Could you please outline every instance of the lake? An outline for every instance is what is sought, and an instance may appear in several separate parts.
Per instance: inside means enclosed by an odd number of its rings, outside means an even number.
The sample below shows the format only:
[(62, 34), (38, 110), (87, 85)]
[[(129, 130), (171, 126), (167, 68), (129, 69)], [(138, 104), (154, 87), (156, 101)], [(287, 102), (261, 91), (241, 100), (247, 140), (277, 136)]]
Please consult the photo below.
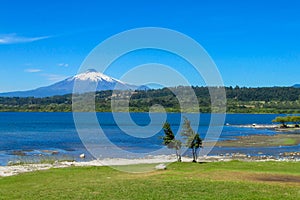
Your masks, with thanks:
[[(93, 124), (87, 119), (84, 125), (84, 128), (87, 134), (83, 136), (77, 132), (72, 113), (23, 113), (15, 112), (13, 113), (0, 113), (0, 165), (6, 165), (10, 160), (23, 159), (32, 159), (50, 156), (54, 156), (62, 158), (71, 158), (78, 160), (81, 153), (86, 155), (86, 160), (91, 160), (95, 154), (97, 158), (109, 158), (124, 157), (129, 158), (166, 153), (171, 153), (165, 148), (163, 148), (161, 136), (164, 134), (161, 128), (164, 121), (160, 121), (160, 114), (153, 114), (158, 120), (151, 121), (148, 113), (130, 113), (132, 119), (137, 125), (130, 124), (124, 114), (118, 113), (118, 124), (111, 113), (97, 113), (97, 118), (104, 135), (90, 134), (88, 133), (98, 133), (99, 128), (97, 124)], [(243, 136), (257, 134), (263, 134), (272, 135), (277, 133), (273, 130), (248, 128), (235, 126), (222, 126), (225, 124), (236, 125), (255, 124), (272, 124), (272, 119), (279, 115), (273, 114), (227, 114), (224, 124), (214, 124), (212, 125), (223, 129), (219, 137), (207, 135), (211, 114), (192, 114), (170, 113), (166, 117), (175, 133), (180, 133), (180, 120), (183, 115), (188, 117), (192, 122), (192, 126), (200, 133), (201, 137), (212, 141), (233, 139), (238, 136)], [(215, 147), (210, 151), (209, 155), (213, 155), (236, 152), (252, 155), (256, 155), (260, 154), (277, 156), (284, 152), (299, 151), (299, 146), (290, 146), (286, 147), (236, 148)], [(87, 149), (92, 150), (97, 149), (91, 154)], [(136, 135), (126, 134), (129, 132)], [(151, 122), (151, 126), (146, 126)], [(197, 129), (197, 124), (201, 125)], [(199, 117), (199, 121), (195, 120)]]

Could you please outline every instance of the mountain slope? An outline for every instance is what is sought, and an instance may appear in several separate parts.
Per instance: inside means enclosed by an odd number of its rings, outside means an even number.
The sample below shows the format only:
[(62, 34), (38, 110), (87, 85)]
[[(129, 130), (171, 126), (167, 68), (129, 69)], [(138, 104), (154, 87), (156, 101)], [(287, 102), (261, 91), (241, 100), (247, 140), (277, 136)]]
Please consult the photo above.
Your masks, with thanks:
[(300, 84), (296, 84), (292, 87), (296, 88), (300, 88)]
[(31, 97), (29, 96), (38, 97), (45, 97), (59, 95), (69, 94), (73, 92), (74, 83), (76, 82), (76, 92), (81, 93), (94, 91), (94, 88), (96, 88), (96, 91), (111, 90), (115, 89), (118, 90), (133, 90), (138, 89), (143, 90), (148, 88), (146, 86), (138, 87), (134, 85), (128, 84), (108, 76), (96, 71), (92, 69), (85, 72), (68, 78), (64, 80), (45, 87), (41, 87), (33, 90), (2, 93), (0, 93), (0, 96), (5, 97)]

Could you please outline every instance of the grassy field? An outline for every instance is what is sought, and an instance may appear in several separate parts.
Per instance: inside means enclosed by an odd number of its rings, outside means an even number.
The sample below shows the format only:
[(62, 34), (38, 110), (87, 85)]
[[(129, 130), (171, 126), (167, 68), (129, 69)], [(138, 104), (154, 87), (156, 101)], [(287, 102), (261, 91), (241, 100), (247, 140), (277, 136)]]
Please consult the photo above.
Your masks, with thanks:
[[(229, 162), (203, 163), (174, 163), (169, 165), (167, 170), (133, 174), (120, 171), (107, 167), (74, 167), (59, 169), (54, 169), (30, 173), (21, 174), (16, 176), (0, 178), (0, 199), (111, 199), (229, 199), (286, 199), (300, 199), (300, 162), (246, 162), (233, 161)], [(132, 167), (146, 169), (154, 165), (137, 165)]]

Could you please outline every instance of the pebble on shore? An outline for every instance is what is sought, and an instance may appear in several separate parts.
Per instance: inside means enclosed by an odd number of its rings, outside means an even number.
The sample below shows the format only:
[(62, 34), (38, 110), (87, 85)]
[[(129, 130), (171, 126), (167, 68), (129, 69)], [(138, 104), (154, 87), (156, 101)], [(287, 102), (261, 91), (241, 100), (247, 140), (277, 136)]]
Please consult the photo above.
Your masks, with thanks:
[(85, 154), (83, 154), (85, 153), (81, 154), (78, 156), (82, 159), (86, 158), (85, 157)]
[(166, 170), (167, 168), (165, 164), (158, 164), (160, 165), (156, 165), (155, 168), (157, 170)]

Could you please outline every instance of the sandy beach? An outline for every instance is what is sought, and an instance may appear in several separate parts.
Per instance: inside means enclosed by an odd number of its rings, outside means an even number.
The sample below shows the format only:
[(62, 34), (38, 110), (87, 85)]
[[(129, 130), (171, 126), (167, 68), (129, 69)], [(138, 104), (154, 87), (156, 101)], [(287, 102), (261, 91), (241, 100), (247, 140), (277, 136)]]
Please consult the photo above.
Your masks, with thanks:
[[(52, 168), (63, 168), (75, 166), (77, 167), (90, 166), (119, 166), (123, 165), (146, 164), (155, 164), (176, 162), (176, 157), (172, 155), (168, 156), (166, 155), (162, 155), (160, 156), (150, 156), (146, 158), (138, 159), (126, 159), (120, 158), (108, 159), (78, 162), (74, 161), (72, 162), (68, 161), (60, 162), (55, 162), (52, 164), (27, 164), (7, 166), (0, 166), (0, 177), (17, 175), (17, 174), (29, 172), (42, 170), (46, 170)], [(192, 158), (189, 158), (183, 157), (183, 162), (190, 162)]]
[[(81, 167), (90, 166), (121, 166), (125, 165), (148, 164), (158, 164), (165, 163), (165, 164), (169, 163), (176, 162), (176, 155), (160, 155), (158, 156), (150, 156), (146, 158), (136, 159), (126, 159), (120, 158), (97, 160), (90, 161), (84, 162), (78, 162), (74, 161), (72, 162), (68, 161), (62, 162), (55, 162), (52, 164), (27, 164), (7, 166), (0, 166), (0, 177), (3, 177), (17, 175), (21, 173), (31, 172), (36, 171), (47, 170), (53, 168)], [(297, 157), (290, 155), (286, 155), (286, 157), (278, 159), (270, 156), (250, 157), (244, 154), (235, 153), (237, 154), (214, 156), (209, 156), (199, 157), (197, 161), (201, 163), (206, 162), (226, 162), (234, 160), (246, 161), (247, 162), (275, 161), (279, 161), (288, 162), (286, 161), (295, 162), (299, 162), (300, 158), (298, 155)], [(193, 158), (186, 157), (182, 157), (182, 162), (191, 162)]]

